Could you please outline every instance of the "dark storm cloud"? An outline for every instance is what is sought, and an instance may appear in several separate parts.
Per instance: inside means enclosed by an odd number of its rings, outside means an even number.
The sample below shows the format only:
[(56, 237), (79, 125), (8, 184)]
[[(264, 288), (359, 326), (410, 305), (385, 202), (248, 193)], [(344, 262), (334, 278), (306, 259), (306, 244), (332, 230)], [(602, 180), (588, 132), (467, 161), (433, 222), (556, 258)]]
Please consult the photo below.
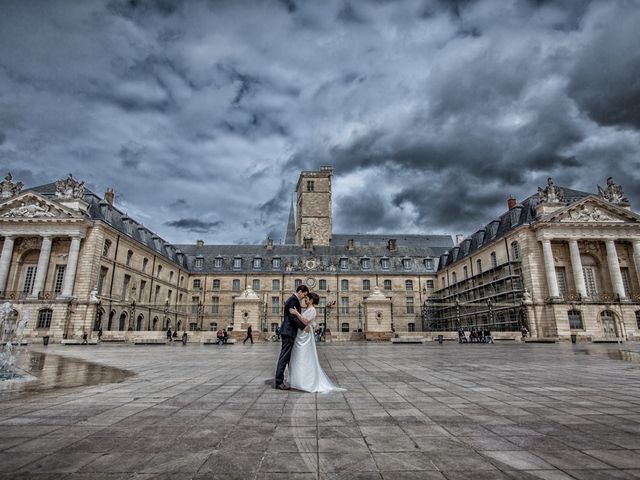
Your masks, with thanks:
[(197, 219), (189, 218), (183, 218), (183, 219), (167, 222), (166, 221), (166, 225), (177, 228), (199, 233), (208, 233), (222, 226), (225, 222), (219, 221), (210, 222)]
[(596, 2), (584, 0), (446, 0), (277, 2), (104, 0), (92, 2), (30, 2), (6, 0), (0, 18), (0, 164), (28, 186), (50, 182), (72, 172), (98, 193), (114, 186), (118, 207), (174, 243), (192, 242), (195, 231), (210, 243), (255, 243), (269, 235), (277, 242), (284, 236), (293, 191), (300, 170), (314, 170), (323, 164), (334, 165), (334, 230), (340, 232), (470, 233), (503, 212), (509, 193), (523, 200), (552, 176), (557, 184), (591, 192), (611, 174), (623, 185), (636, 210), (640, 205), (640, 107), (639, 0)]

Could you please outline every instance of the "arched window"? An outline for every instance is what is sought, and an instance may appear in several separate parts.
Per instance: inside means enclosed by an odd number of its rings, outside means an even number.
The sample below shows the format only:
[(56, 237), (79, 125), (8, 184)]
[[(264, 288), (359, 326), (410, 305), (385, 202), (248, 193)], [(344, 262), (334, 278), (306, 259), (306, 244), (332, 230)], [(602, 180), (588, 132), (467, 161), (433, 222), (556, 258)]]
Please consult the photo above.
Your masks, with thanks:
[(102, 326), (102, 316), (103, 318), (105, 312), (103, 308), (99, 308), (96, 313), (96, 316), (94, 320), (94, 324), (93, 331), (98, 331)]
[(491, 252), (490, 256), (491, 260), (491, 264), (492, 268), (498, 267), (497, 266), (497, 257), (495, 252)]
[(477, 269), (477, 274), (481, 274), (482, 272), (482, 262), (479, 258), (476, 263)]
[(141, 314), (137, 317), (136, 324), (136, 331), (141, 331), (144, 318), (145, 317)]
[(637, 327), (640, 331), (640, 310), (636, 310), (638, 311), (635, 311), (635, 315), (637, 326)]
[(452, 284), (456, 284), (457, 282), (457, 277), (456, 272), (452, 272), (451, 276), (452, 280)]
[(38, 311), (38, 321), (37, 328), (41, 329), (50, 328), (53, 313), (52, 309), (45, 308)]
[(133, 256), (133, 252), (132, 250), (128, 250), (126, 260), (126, 266), (130, 266), (131, 265), (131, 261)]
[(158, 322), (159, 320), (157, 316), (153, 318), (152, 329), (153, 331), (157, 330)]
[(341, 332), (348, 332), (350, 331), (349, 327), (349, 323), (345, 323), (347, 322), (341, 324)]
[(341, 290), (344, 291), (348, 291), (349, 289), (349, 281), (345, 279), (341, 280)]
[(463, 275), (465, 280), (469, 278), (468, 272), (468, 268), (469, 267), (465, 266), (463, 268)]
[(600, 314), (604, 336), (607, 338), (615, 338), (618, 336), (615, 323), (615, 316), (613, 312), (606, 310)]
[(120, 331), (124, 331), (127, 318), (127, 316), (126, 312), (122, 312), (119, 318), (118, 330)]
[(116, 313), (115, 310), (112, 310), (109, 315), (108, 324), (107, 330), (111, 331), (113, 327), (113, 322)]

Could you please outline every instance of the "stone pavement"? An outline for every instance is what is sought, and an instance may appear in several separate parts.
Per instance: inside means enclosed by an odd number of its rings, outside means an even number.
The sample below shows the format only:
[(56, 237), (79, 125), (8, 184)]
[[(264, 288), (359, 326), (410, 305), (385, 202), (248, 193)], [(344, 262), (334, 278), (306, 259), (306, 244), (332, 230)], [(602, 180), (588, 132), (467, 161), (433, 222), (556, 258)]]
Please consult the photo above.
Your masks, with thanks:
[[(120, 345), (31, 347), (48, 355), (34, 356), (43, 373), (40, 390), (8, 391), (0, 385), (0, 479), (299, 479), (625, 479), (640, 478), (640, 367), (638, 353), (621, 353), (619, 349), (640, 352), (640, 345), (553, 345), (532, 344), (462, 345), (454, 344), (402, 345), (356, 343), (319, 345), (319, 353), (326, 372), (348, 391), (329, 395), (275, 391), (271, 384), (279, 344), (219, 346), (144, 346)], [(57, 355), (96, 362), (68, 362)]]

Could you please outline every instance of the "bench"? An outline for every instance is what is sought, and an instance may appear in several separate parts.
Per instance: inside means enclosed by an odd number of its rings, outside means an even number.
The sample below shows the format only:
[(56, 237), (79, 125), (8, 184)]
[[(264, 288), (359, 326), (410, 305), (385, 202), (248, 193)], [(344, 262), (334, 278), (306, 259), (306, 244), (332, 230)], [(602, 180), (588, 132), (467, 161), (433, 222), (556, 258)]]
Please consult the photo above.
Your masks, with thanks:
[[(217, 338), (208, 338), (210, 339), (206, 339), (202, 342), (203, 344), (204, 345), (215, 345), (219, 344)], [(226, 342), (226, 344), (234, 344), (236, 343), (236, 339), (234, 338), (228, 338)]]
[(137, 338), (133, 340), (134, 345), (165, 345), (170, 342), (167, 342), (166, 338), (159, 339), (155, 338)]
[(399, 336), (401, 337), (395, 337), (391, 339), (392, 344), (401, 343), (409, 343), (422, 344), (425, 342), (425, 338), (416, 336), (411, 336), (405, 337)]
[(97, 343), (97, 339), (89, 339), (88, 338), (87, 343), (83, 343), (83, 341), (82, 340), (72, 339), (62, 339), (61, 342), (62, 345), (96, 345)]

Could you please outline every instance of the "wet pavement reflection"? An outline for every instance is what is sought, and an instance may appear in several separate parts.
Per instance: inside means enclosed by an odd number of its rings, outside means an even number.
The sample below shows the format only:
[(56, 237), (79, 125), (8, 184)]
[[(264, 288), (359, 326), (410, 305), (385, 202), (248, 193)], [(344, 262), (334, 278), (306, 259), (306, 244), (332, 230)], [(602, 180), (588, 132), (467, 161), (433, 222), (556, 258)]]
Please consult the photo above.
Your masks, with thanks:
[(33, 351), (24, 351), (18, 355), (16, 365), (16, 372), (20, 377), (16, 379), (0, 381), (0, 399), (18, 396), (38, 391), (100, 384), (121, 382), (136, 374), (132, 372), (73, 358)]

